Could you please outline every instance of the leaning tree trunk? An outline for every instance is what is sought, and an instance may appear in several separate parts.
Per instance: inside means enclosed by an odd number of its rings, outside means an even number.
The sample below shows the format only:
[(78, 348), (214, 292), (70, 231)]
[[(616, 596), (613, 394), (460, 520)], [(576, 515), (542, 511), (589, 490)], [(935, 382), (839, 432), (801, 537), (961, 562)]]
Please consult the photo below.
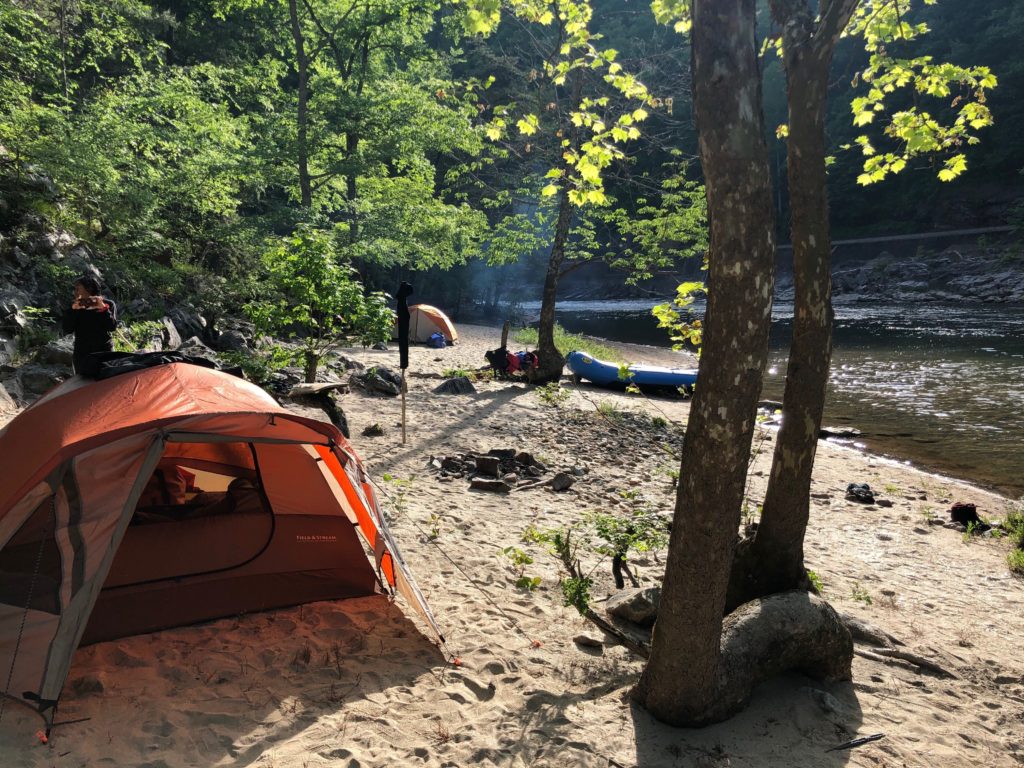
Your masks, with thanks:
[(787, 164), (790, 200), (794, 282), (794, 322), (784, 396), (782, 425), (777, 439), (770, 478), (759, 526), (752, 541), (741, 542), (733, 569), (727, 611), (748, 600), (781, 591), (808, 586), (803, 546), (809, 516), (810, 484), (827, 389), (831, 352), (833, 311), (831, 304), (831, 249), (827, 197), (825, 123), (829, 69), (835, 44), (856, 6), (856, 0), (831, 0), (823, 5), (819, 23), (805, 0), (772, 0), (772, 12), (783, 31), (784, 66), (786, 71), (789, 115), (789, 148)]
[[(555, 313), (558, 284), (561, 276), (573, 213), (573, 206), (569, 196), (569, 183), (568, 178), (571, 168), (563, 165), (560, 185), (558, 214), (543, 289), (538, 331), (538, 365), (531, 375), (533, 383), (556, 382), (561, 375), (565, 361), (562, 355), (555, 345), (554, 338)], [(580, 109), (582, 97), (582, 75), (578, 71), (573, 74), (569, 114)], [(579, 130), (573, 125), (570, 130), (571, 149), (575, 149), (579, 142)]]
[(308, 60), (303, 33), (298, 15), (296, 0), (289, 0), (289, 13), (291, 30), (296, 50), (296, 59), (298, 79), (297, 128), (297, 159), (301, 205), (305, 208), (311, 207), (312, 190), (308, 158), (309, 154), (308, 141)]
[(537, 352), (539, 360), (533, 379), (538, 383), (559, 379), (564, 365), (564, 359), (555, 345), (554, 338), (555, 313), (558, 285), (571, 223), (573, 209), (568, 193), (568, 188), (564, 182), (559, 193), (559, 209), (552, 246), (544, 282), (538, 330), (538, 345)]
[(660, 608), (653, 634), (650, 659), (633, 694), (635, 699), (658, 719), (679, 726), (701, 725), (727, 716), (716, 703), (721, 688), (720, 645), (724, 609), (759, 394), (766, 362), (771, 314), (775, 244), (770, 179), (764, 135), (760, 79), (755, 32), (756, 0), (693, 0), (692, 59), (694, 101), (710, 223), (708, 294), (703, 350), (684, 443), (679, 485)]

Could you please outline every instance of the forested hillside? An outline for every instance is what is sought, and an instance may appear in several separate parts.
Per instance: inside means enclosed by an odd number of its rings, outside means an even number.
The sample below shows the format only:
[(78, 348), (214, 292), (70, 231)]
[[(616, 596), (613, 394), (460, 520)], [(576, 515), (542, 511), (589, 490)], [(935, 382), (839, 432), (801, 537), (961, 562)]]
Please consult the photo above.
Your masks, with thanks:
[[(281, 239), (303, 227), (324, 234), (317, 247), (367, 290), (391, 290), (415, 271), (421, 297), (460, 307), (472, 300), (536, 299), (553, 232), (557, 205), (546, 177), (573, 125), (564, 123), (566, 92), (543, 73), (559, 47), (556, 30), (509, 17), (489, 37), (467, 36), (461, 5), (397, 0), (2, 0), (0, 15), (0, 252), (26, 251), (28, 230), (53, 227), (80, 241), (112, 290), (123, 300), (144, 296), (153, 314), (168, 300), (237, 313), (276, 285), (267, 259), (281, 254)], [(936, 184), (934, 160), (924, 160), (868, 193), (856, 182), (863, 162), (853, 123), (850, 101), (865, 89), (857, 74), (867, 61), (863, 47), (845, 40), (833, 65), (829, 128), (835, 160), (830, 170), (833, 222), (837, 235), (1004, 223), (1020, 193), (1024, 146), (1017, 133), (1023, 65), (1014, 53), (1024, 21), (1021, 4), (990, 1), (970, 4), (947, 2), (917, 10), (933, 29), (905, 52), (991, 67), (1001, 81), (989, 103), (996, 121), (981, 146), (967, 147), (968, 169), (954, 184)], [(689, 87), (689, 48), (684, 37), (657, 23), (645, 4), (598, 0), (592, 26), (617, 66), (646, 85), (652, 97), (623, 138), (624, 155), (608, 159), (601, 203), (577, 208), (568, 242), (567, 267), (598, 258), (639, 279), (703, 250), (703, 205)], [(773, 133), (785, 120), (783, 81), (777, 59), (768, 52), (765, 101), (778, 195), (779, 231), (786, 233), (785, 142)], [(639, 107), (597, 73), (580, 83), (581, 97), (593, 101), (599, 114), (628, 114)], [(35, 261), (30, 266), (54, 309), (77, 262)], [(527, 111), (542, 118), (536, 126), (513, 127)], [(761, 34), (772, 32), (767, 12), (761, 14)]]

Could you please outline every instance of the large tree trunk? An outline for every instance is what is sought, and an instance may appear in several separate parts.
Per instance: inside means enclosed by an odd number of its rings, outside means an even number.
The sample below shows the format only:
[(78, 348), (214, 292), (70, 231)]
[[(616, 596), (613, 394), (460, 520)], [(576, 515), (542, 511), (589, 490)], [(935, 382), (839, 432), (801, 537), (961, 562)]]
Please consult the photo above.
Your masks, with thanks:
[(311, 207), (312, 191), (308, 159), (309, 152), (308, 143), (308, 61), (303, 34), (298, 14), (296, 0), (289, 0), (289, 11), (291, 30), (296, 50), (296, 60), (298, 76), (297, 135), (297, 159), (301, 204), (305, 208)]
[(789, 113), (788, 173), (795, 291), (793, 331), (784, 396), (782, 425), (776, 443), (771, 474), (759, 526), (753, 540), (741, 543), (734, 565), (727, 610), (756, 597), (807, 586), (803, 545), (809, 514), (810, 484), (828, 383), (831, 349), (833, 312), (831, 304), (831, 250), (827, 196), (825, 126), (829, 69), (834, 48), (856, 5), (856, 0), (830, 0), (823, 4), (820, 23), (805, 0), (772, 0), (771, 9), (782, 30)]
[(710, 222), (708, 294), (703, 350), (685, 438), (677, 499), (659, 616), (653, 631), (651, 656), (633, 696), (658, 719), (679, 726), (701, 725), (723, 717), (716, 701), (720, 688), (720, 642), (724, 609), (759, 394), (766, 362), (771, 313), (775, 246), (771, 188), (763, 126), (761, 87), (755, 32), (755, 0), (694, 0), (692, 42), (694, 100)]

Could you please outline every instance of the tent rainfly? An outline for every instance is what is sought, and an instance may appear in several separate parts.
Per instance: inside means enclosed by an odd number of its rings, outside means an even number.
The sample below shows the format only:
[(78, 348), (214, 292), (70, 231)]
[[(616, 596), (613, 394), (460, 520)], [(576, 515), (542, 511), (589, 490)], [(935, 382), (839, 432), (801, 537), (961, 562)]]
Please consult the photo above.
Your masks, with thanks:
[(154, 367), (96, 382), (75, 377), (50, 392), (0, 430), (0, 680), (1, 694), (31, 706), (43, 716), (49, 731), (74, 652), (79, 645), (242, 613), (317, 601), (399, 591), (441, 639), (436, 624), (389, 531), (359, 457), (334, 426), (288, 412), (257, 386), (225, 373), (184, 363)]
[(422, 304), (409, 306), (410, 320), (410, 341), (418, 343), (426, 343), (434, 332), (441, 332), (448, 344), (454, 344), (458, 339), (458, 334), (453, 323), (443, 311), (430, 305)]

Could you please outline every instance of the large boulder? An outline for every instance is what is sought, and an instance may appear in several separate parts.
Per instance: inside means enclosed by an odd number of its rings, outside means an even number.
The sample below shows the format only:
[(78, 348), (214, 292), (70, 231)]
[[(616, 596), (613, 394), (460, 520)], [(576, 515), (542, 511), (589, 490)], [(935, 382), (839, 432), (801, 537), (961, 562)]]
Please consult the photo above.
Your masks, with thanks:
[(162, 348), (165, 350), (176, 350), (182, 345), (182, 338), (172, 320), (165, 315), (160, 321), (162, 328)]
[(252, 348), (248, 338), (240, 330), (231, 329), (223, 331), (217, 338), (216, 343), (217, 349), (221, 351), (234, 351), (251, 352)]
[(8, 331), (17, 334), (24, 330), (28, 326), (29, 321), (26, 315), (18, 308), (13, 305), (7, 304), (0, 304), (0, 329)]
[(179, 346), (178, 351), (186, 355), (211, 359), (216, 359), (215, 352), (207, 346), (197, 337), (193, 336), (185, 341)]
[(610, 597), (605, 606), (605, 611), (611, 615), (641, 626), (648, 627), (654, 625), (660, 602), (660, 587), (653, 587), (624, 590)]
[(391, 396), (398, 396), (401, 392), (402, 379), (400, 375), (383, 366), (376, 366), (361, 374), (354, 374), (352, 378), (353, 382), (372, 392), (378, 392)]
[(71, 376), (72, 372), (70, 368), (62, 366), (47, 366), (36, 364), (28, 364), (18, 369), (17, 378), (20, 385), (22, 399), (34, 400)]
[(6, 251), (5, 259), (18, 268), (24, 269), (31, 265), (31, 257), (20, 248), (15, 245)]
[(194, 310), (182, 307), (174, 307), (167, 314), (167, 316), (175, 327), (182, 339), (190, 339), (193, 337), (201, 338), (205, 335), (206, 327), (206, 320)]
[(15, 338), (10, 334), (0, 333), (0, 366), (8, 364), (14, 359), (17, 349), (17, 344)]
[(459, 376), (447, 380), (432, 391), (436, 394), (473, 394), (477, 391), (472, 382), (466, 376)]
[(48, 343), (39, 349), (36, 354), (36, 362), (45, 365), (57, 365), (67, 367), (71, 367), (73, 363), (73, 337), (67, 336)]
[(0, 291), (0, 320), (7, 316), (15, 313), (32, 304), (32, 300), (30, 295), (22, 289), (12, 286), (4, 286)]

